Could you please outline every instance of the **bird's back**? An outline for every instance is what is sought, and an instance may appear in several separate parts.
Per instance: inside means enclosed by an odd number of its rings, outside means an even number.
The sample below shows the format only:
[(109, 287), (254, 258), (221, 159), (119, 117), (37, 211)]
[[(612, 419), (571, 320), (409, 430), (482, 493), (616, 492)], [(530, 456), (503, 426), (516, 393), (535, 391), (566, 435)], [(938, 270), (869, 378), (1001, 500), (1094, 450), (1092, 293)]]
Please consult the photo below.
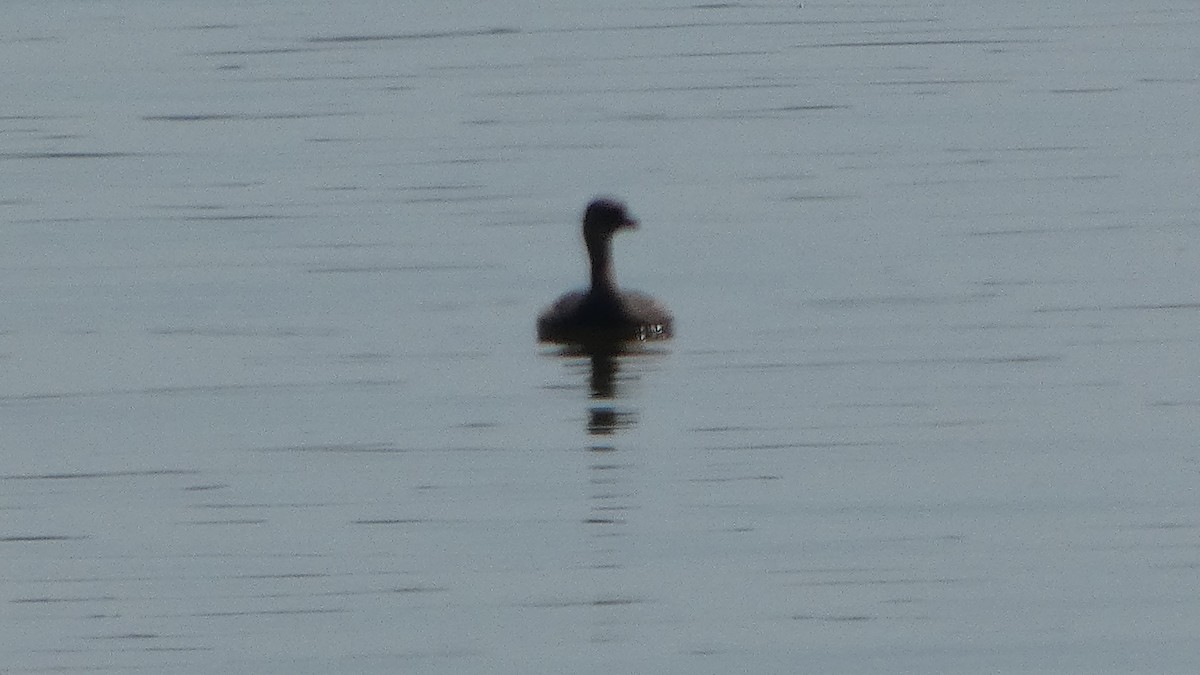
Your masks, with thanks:
[(551, 342), (575, 342), (596, 339), (626, 340), (633, 339), (659, 339), (671, 336), (673, 319), (667, 310), (650, 296), (636, 291), (626, 291), (607, 294), (579, 291), (574, 291), (560, 297), (540, 315), (537, 323), (539, 340)]

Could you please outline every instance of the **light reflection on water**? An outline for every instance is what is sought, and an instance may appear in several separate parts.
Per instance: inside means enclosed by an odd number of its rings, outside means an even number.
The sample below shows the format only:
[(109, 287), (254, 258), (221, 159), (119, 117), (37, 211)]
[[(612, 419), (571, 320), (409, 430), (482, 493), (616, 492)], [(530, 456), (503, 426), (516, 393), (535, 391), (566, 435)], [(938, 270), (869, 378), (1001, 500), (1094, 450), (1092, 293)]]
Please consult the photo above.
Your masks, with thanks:
[[(7, 8), (0, 40), (0, 283), (5, 305), (0, 321), (0, 661), (8, 671), (301, 672), (896, 672), (1196, 672), (1196, 556), (1198, 238), (1195, 36), (1200, 14), (1192, 3), (641, 5), (522, 8), (508, 5), (356, 8), (270, 3), (241, 6), (41, 3)], [(534, 344), (533, 322), (542, 301), (582, 280), (577, 215), (589, 197), (607, 192), (627, 199), (644, 228), (615, 247), (619, 279), (662, 298), (677, 316), (676, 338), (628, 354), (565, 353)]]

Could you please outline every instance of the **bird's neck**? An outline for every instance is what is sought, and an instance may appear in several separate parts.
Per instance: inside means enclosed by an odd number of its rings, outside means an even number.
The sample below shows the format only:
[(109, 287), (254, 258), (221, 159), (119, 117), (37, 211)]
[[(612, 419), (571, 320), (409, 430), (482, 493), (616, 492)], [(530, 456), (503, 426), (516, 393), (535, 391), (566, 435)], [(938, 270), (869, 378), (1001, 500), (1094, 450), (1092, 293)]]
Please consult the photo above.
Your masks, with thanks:
[(590, 263), (590, 270), (591, 292), (595, 294), (610, 294), (615, 293), (616, 287), (612, 272), (611, 253), (611, 239), (606, 237), (587, 238), (586, 244)]

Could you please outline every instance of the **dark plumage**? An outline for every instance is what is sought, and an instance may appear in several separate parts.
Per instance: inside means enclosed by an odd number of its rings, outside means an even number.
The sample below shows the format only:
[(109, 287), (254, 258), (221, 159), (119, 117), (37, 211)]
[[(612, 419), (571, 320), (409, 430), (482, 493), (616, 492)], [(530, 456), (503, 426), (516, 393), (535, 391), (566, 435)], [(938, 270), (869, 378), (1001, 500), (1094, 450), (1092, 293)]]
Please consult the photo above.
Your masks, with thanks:
[(597, 198), (588, 205), (583, 218), (583, 235), (590, 263), (591, 283), (587, 291), (574, 291), (561, 296), (539, 316), (537, 324), (539, 341), (563, 343), (659, 339), (671, 337), (673, 320), (669, 312), (649, 296), (639, 292), (618, 290), (612, 274), (611, 253), (611, 236), (621, 229), (635, 229), (638, 224), (629, 214), (624, 204), (612, 198)]

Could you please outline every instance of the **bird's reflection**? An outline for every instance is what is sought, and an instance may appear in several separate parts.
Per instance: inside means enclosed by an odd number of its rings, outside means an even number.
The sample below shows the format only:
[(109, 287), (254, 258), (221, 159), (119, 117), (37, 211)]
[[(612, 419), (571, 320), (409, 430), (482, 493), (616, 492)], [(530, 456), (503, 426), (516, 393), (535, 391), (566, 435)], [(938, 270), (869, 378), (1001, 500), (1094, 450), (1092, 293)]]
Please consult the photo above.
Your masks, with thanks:
[(629, 594), (626, 569), (630, 556), (628, 519), (637, 509), (636, 467), (638, 455), (620, 441), (623, 433), (632, 430), (639, 421), (637, 412), (629, 407), (630, 386), (639, 380), (653, 361), (664, 352), (643, 342), (596, 342), (563, 347), (558, 353), (575, 370), (586, 371), (588, 398), (585, 431), (591, 440), (588, 444), (587, 481), (589, 488), (588, 516), (583, 520), (593, 541), (591, 567), (599, 577), (597, 587), (602, 591), (591, 602), (596, 611), (593, 642), (602, 643), (622, 642), (633, 637), (637, 620), (633, 608), (647, 599)]
[(629, 411), (621, 411), (611, 406), (591, 406), (589, 412), (587, 430), (588, 434), (594, 436), (609, 436), (621, 429), (633, 427), (636, 423), (636, 413)]
[(570, 359), (587, 359), (588, 371), (589, 398), (596, 400), (613, 400), (623, 397), (622, 385), (636, 378), (632, 376), (621, 376), (620, 371), (623, 364), (633, 360), (657, 356), (665, 353), (660, 349), (649, 348), (645, 342), (613, 341), (597, 341), (599, 342), (578, 343), (562, 346), (558, 352), (560, 356)]
[(621, 357), (620, 344), (609, 348), (594, 348), (586, 354), (590, 363), (589, 396), (596, 403), (589, 407), (587, 434), (594, 436), (610, 436), (619, 430), (632, 427), (636, 422), (636, 413), (629, 411), (621, 411), (612, 405), (599, 403), (617, 398), (617, 389), (618, 373)]

